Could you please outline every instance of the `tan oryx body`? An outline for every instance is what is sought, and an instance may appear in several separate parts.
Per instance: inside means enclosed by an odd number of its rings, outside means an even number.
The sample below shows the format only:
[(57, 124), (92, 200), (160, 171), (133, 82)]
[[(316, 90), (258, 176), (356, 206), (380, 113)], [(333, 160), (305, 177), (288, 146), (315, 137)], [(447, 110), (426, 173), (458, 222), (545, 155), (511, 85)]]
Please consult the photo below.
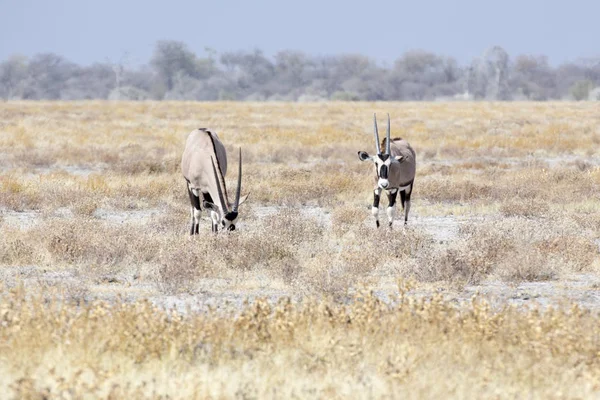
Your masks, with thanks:
[(223, 229), (234, 230), (238, 217), (238, 207), (246, 200), (247, 195), (240, 199), (242, 167), (241, 148), (239, 154), (238, 182), (235, 201), (229, 204), (224, 177), (227, 172), (227, 156), (225, 148), (216, 134), (204, 128), (200, 128), (191, 132), (187, 139), (181, 162), (182, 173), (187, 183), (187, 189), (191, 204), (191, 222), (190, 235), (198, 234), (202, 207), (209, 211), (212, 223), (212, 231), (217, 232), (220, 225)]
[(395, 212), (396, 197), (400, 192), (401, 200), (401, 204), (404, 211), (404, 224), (407, 223), (410, 206), (410, 199), (412, 192), (416, 170), (416, 154), (408, 142), (401, 138), (390, 139), (390, 121), (388, 116), (387, 136), (380, 144), (378, 134), (376, 117), (374, 117), (375, 141), (377, 154), (372, 156), (362, 150), (358, 152), (359, 160), (364, 161), (370, 160), (374, 163), (375, 169), (374, 201), (373, 202), (372, 213), (375, 218), (376, 226), (379, 227), (379, 204), (381, 192), (385, 190), (388, 198), (388, 207), (386, 211), (390, 228), (392, 225)]

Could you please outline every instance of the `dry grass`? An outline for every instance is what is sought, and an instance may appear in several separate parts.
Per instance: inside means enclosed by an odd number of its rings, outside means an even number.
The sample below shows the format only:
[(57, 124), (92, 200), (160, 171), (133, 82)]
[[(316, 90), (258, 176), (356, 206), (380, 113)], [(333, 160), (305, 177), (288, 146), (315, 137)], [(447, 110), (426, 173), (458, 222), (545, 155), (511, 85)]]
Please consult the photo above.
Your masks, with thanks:
[[(476, 283), (560, 280), (571, 274), (597, 274), (598, 265), (600, 161), (599, 114), (591, 103), (384, 103), (118, 103), (96, 102), (7, 102), (0, 111), (0, 275), (8, 288), (24, 279), (26, 287), (0, 299), (1, 385), (12, 388), (17, 398), (104, 397), (228, 398), (233, 397), (382, 397), (400, 392), (405, 397), (588, 397), (597, 395), (597, 316), (579, 311), (541, 313), (508, 309), (493, 312), (480, 303), (456, 308), (436, 297), (428, 303), (411, 296), (401, 297), (400, 306), (387, 306), (370, 296), (357, 301), (352, 296), (360, 286), (380, 288), (381, 282), (400, 278), (444, 288), (459, 288)], [(200, 126), (215, 129), (232, 155), (240, 145), (244, 153), (244, 193), (251, 192), (236, 233), (211, 236), (209, 221), (201, 225), (202, 235), (188, 238), (189, 204), (178, 164), (187, 132)], [(372, 199), (372, 169), (357, 159), (357, 150), (372, 151), (371, 113), (390, 112), (394, 136), (407, 137), (416, 151), (418, 163), (409, 227), (375, 230), (370, 211)], [(328, 298), (303, 305), (255, 303), (233, 314), (179, 316), (159, 311), (146, 302), (130, 303), (140, 296), (218, 296), (224, 284), (228, 293), (260, 293), (266, 288), (300, 297)], [(44, 299), (29, 295), (34, 287), (46, 289)], [(234, 167), (227, 177), (227, 185), (236, 185)], [(110, 298), (112, 305), (95, 302), (97, 298)], [(115, 293), (128, 301), (114, 303)]]
[(97, 302), (79, 306), (34, 294), (28, 296), (22, 288), (4, 294), (0, 308), (0, 384), (17, 398), (268, 398), (390, 398), (394, 397), (423, 398), (590, 398), (599, 396), (600, 380), (598, 316), (575, 307), (567, 310), (525, 311), (508, 308), (492, 311), (486, 302), (475, 299), (459, 308), (438, 298), (418, 299), (400, 294), (390, 306), (367, 293), (358, 294), (350, 305), (344, 306), (324, 300), (295, 305), (284, 299), (274, 304), (261, 299), (238, 310), (228, 309), (218, 313), (186, 315), (161, 310), (146, 301), (110, 304)]

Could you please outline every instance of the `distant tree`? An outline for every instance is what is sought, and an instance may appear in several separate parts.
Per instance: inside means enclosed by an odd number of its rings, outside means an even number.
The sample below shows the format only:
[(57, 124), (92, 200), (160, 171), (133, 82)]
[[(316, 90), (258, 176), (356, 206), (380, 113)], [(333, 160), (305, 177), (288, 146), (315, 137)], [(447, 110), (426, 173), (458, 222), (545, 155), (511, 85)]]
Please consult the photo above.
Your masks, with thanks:
[(585, 67), (582, 66), (575, 63), (569, 63), (571, 62), (560, 65), (555, 71), (556, 77), (557, 87), (557, 91), (560, 97), (567, 97), (572, 96), (571, 90), (575, 84), (579, 81), (583, 81), (587, 80)]
[(493, 100), (509, 100), (511, 96), (509, 85), (509, 56), (505, 50), (499, 46), (494, 46), (487, 50), (486, 50), (482, 58), (487, 69), (486, 80), (486, 98)]
[(153, 56), (151, 60), (151, 64), (163, 84), (166, 91), (172, 90), (175, 84), (174, 80), (177, 75), (183, 74), (194, 78), (198, 78), (199, 72), (198, 63), (195, 54), (190, 51), (184, 43), (177, 41), (158, 41), (155, 48)]
[(22, 98), (23, 95), (24, 85), (28, 75), (27, 66), (27, 57), (15, 55), (0, 64), (0, 97), (5, 99)]
[(390, 84), (394, 86), (396, 90), (395, 97), (402, 100), (432, 100), (440, 96), (445, 96), (453, 94), (460, 89), (458, 83), (461, 73), (454, 59), (439, 56), (432, 53), (420, 50), (414, 50), (405, 53), (395, 61), (394, 67), (391, 73)]
[(229, 87), (227, 91), (227, 98), (242, 99), (252, 94), (259, 94), (265, 90), (269, 82), (274, 78), (275, 72), (275, 68), (272, 62), (266, 58), (260, 49), (249, 52), (227, 52), (222, 54), (220, 58), (221, 64), (226, 68), (225, 75), (229, 82)]
[(475, 99), (502, 100), (510, 100), (511, 96), (509, 81), (509, 74), (510, 70), (509, 57), (505, 50), (499, 46), (493, 46), (485, 51), (482, 56), (474, 59), (467, 70), (467, 86), (468, 94)]
[(596, 87), (589, 92), (589, 95), (588, 100), (593, 101), (600, 101), (600, 87)]
[(67, 79), (64, 86), (61, 90), (59, 98), (65, 100), (92, 99), (107, 99), (111, 91), (115, 88), (116, 84), (114, 75), (113, 66), (109, 64), (102, 64), (98, 63), (87, 67), (82, 67), (75, 69)]
[(521, 95), (530, 100), (546, 100), (557, 96), (556, 89), (556, 75), (554, 70), (549, 66), (547, 57), (543, 56), (519, 55), (516, 59), (513, 67), (510, 85), (514, 94)]
[(28, 64), (28, 79), (24, 89), (23, 98), (28, 99), (60, 99), (62, 91), (65, 89), (67, 80), (79, 71), (80, 67), (75, 64), (68, 61), (61, 56), (51, 53), (45, 53), (34, 56)]
[(294, 51), (280, 51), (275, 56), (275, 79), (272, 81), (276, 82), (273, 86), (273, 91), (278, 93), (288, 91), (292, 89), (306, 86), (310, 82), (312, 78), (311, 74), (314, 70), (314, 62), (308, 56), (303, 53)]
[(484, 62), (478, 57), (473, 59), (470, 65), (467, 70), (467, 96), (474, 99), (482, 99), (486, 97), (487, 78), (487, 72)]
[(570, 92), (573, 98), (578, 101), (584, 100), (588, 100), (590, 92), (594, 87), (594, 82), (587, 80), (581, 80), (574, 83), (570, 90)]

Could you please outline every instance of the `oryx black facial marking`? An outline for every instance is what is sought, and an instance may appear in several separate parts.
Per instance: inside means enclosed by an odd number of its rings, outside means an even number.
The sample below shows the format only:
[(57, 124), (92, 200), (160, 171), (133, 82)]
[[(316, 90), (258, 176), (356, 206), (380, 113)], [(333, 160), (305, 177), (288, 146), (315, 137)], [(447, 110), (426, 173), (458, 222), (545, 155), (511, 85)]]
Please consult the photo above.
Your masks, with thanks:
[(393, 222), (395, 211), (397, 194), (400, 192), (404, 210), (405, 210), (405, 221), (407, 221), (408, 214), (410, 207), (410, 198), (416, 170), (416, 154), (408, 142), (398, 136), (391, 141), (390, 117), (388, 116), (386, 137), (380, 143), (378, 132), (376, 116), (374, 114), (374, 134), (376, 154), (372, 156), (364, 151), (359, 151), (358, 156), (361, 161), (371, 161), (374, 165), (374, 171), (375, 185), (373, 206), (372, 211), (377, 227), (379, 227), (379, 209), (380, 195), (381, 191), (386, 191), (388, 202), (388, 206), (386, 211), (391, 228)]
[(387, 165), (383, 165), (380, 167), (379, 176), (382, 179), (388, 179), (388, 167)]

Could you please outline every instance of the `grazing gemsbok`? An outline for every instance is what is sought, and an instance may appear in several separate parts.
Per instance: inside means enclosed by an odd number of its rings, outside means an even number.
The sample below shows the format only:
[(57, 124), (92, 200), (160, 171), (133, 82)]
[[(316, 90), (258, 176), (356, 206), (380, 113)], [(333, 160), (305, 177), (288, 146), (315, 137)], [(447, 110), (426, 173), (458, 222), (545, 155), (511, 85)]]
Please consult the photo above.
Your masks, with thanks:
[[(181, 162), (182, 172), (187, 184), (187, 189), (191, 203), (191, 222), (190, 235), (198, 234), (202, 207), (209, 211), (212, 224), (212, 231), (217, 232), (220, 224), (224, 230), (235, 231), (235, 225), (238, 219), (238, 207), (247, 199), (248, 195), (241, 197), (242, 160), (241, 147), (239, 151), (239, 163), (237, 187), (235, 201), (229, 204), (224, 177), (227, 172), (227, 154), (224, 146), (216, 134), (204, 128), (200, 128), (191, 132), (187, 139)], [(199, 200), (202, 195), (202, 202)]]
[(398, 192), (400, 192), (402, 206), (404, 211), (404, 223), (406, 226), (410, 207), (410, 201), (416, 170), (416, 156), (415, 152), (407, 141), (401, 138), (390, 139), (390, 120), (388, 115), (387, 135), (380, 145), (377, 124), (376, 115), (374, 115), (374, 132), (377, 155), (371, 156), (365, 151), (358, 151), (359, 160), (364, 161), (371, 160), (375, 166), (375, 180), (374, 197), (372, 213), (375, 218), (377, 227), (379, 227), (379, 205), (381, 193), (384, 189), (387, 193), (389, 205), (386, 211), (389, 222), (389, 227), (392, 227), (395, 210), (395, 203)]

